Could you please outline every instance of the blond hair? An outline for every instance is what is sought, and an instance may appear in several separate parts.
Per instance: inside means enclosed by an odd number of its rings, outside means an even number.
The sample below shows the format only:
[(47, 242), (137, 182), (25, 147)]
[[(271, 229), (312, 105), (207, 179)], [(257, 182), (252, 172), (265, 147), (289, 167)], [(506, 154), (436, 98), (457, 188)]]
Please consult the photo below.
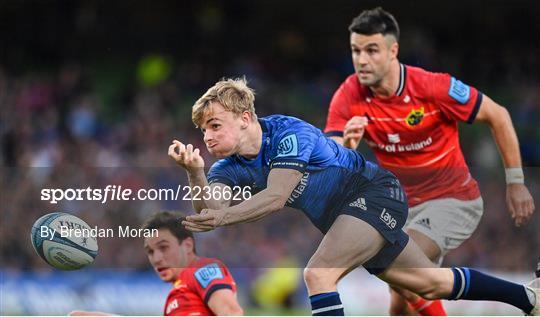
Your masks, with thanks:
[(255, 120), (256, 118), (254, 103), (255, 98), (253, 89), (248, 87), (245, 77), (242, 78), (230, 79), (223, 79), (216, 83), (213, 87), (209, 88), (205, 94), (196, 101), (192, 108), (192, 122), (198, 127), (200, 127), (204, 116), (211, 112), (210, 105), (213, 102), (217, 102), (221, 104), (226, 111), (231, 111), (236, 117), (246, 111), (250, 112)]

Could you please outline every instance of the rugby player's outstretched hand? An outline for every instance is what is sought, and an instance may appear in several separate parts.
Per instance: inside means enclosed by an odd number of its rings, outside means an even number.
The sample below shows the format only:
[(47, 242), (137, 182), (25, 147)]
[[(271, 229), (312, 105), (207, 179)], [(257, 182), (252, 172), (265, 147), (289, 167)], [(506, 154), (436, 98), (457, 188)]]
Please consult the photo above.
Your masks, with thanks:
[(225, 221), (225, 217), (226, 213), (221, 210), (203, 209), (199, 214), (187, 216), (185, 220), (182, 223), (186, 229), (195, 232), (200, 232), (209, 231), (214, 229), (220, 226), (226, 225)]
[(178, 140), (174, 140), (168, 149), (168, 154), (176, 163), (184, 168), (188, 171), (195, 171), (204, 168), (204, 161), (202, 157), (198, 148), (194, 148), (192, 144), (185, 145)]
[(534, 201), (527, 187), (523, 184), (508, 184), (506, 193), (507, 203), (508, 208), (511, 215), (515, 222), (515, 225), (519, 227), (519, 226), (523, 225), (530, 219), (534, 212), (535, 208)]
[(368, 124), (368, 118), (364, 116), (355, 116), (349, 120), (346, 124), (344, 128), (343, 135), (343, 145), (348, 148), (355, 149), (357, 148), (365, 132), (365, 128)]

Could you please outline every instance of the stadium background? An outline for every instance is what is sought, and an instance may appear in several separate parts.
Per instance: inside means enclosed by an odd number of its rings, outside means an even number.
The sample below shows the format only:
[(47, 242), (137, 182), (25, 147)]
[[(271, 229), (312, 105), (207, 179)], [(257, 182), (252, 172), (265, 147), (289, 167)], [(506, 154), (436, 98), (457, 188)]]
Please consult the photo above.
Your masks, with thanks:
[[(510, 109), (519, 138), (529, 187), (540, 205), (540, 146), (540, 51), (534, 38), (540, 33), (540, 2), (531, 1), (468, 1), (446, 2), (416, 1), (383, 2), (369, 1), (154, 1), (0, 1), (0, 132), (2, 161), (0, 191), (0, 314), (65, 314), (73, 309), (95, 309), (127, 314), (160, 314), (169, 286), (161, 283), (150, 271), (139, 239), (110, 239), (100, 242), (100, 254), (93, 268), (67, 273), (53, 271), (35, 254), (29, 242), (30, 225), (41, 215), (57, 210), (73, 212), (91, 224), (106, 227), (122, 224), (136, 226), (153, 211), (163, 209), (193, 210), (188, 202), (155, 201), (135, 202), (64, 202), (54, 205), (40, 200), (39, 189), (96, 186), (119, 184), (133, 188), (167, 188), (186, 181), (184, 173), (170, 162), (165, 150), (173, 137), (202, 146), (201, 136), (190, 121), (190, 105), (219, 78), (245, 75), (257, 92), (256, 107), (259, 115), (278, 113), (297, 116), (323, 128), (331, 94), (352, 70), (348, 45), (348, 23), (360, 10), (380, 5), (394, 14), (401, 26), (400, 60), (405, 63), (451, 74), (476, 87)], [(250, 314), (286, 314), (309, 313), (300, 271), (321, 237), (300, 214), (288, 211), (264, 221), (197, 235), (199, 253), (222, 258), (232, 269), (239, 282), (239, 299)], [(449, 254), (444, 265), (469, 265), (505, 274), (522, 281), (530, 280), (540, 249), (540, 217), (537, 213), (527, 226), (515, 229), (505, 209), (503, 172), (488, 126), (462, 125), (462, 148), (483, 193), (487, 211), (475, 235), (458, 250)], [(340, 285), (349, 314), (385, 314), (387, 293), (384, 284), (360, 271)], [(517, 314), (515, 310), (492, 304), (450, 304), (449, 312), (467, 314)]]

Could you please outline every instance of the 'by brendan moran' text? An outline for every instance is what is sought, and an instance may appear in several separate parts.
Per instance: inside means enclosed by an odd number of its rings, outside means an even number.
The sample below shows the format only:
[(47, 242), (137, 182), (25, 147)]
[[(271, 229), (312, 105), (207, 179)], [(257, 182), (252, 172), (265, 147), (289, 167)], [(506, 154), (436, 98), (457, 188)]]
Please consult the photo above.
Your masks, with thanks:
[(56, 230), (46, 226), (41, 226), (40, 231), (42, 238), (46, 238), (50, 240), (53, 240), (57, 233), (61, 238), (112, 238), (116, 237), (123, 238), (143, 238), (158, 237), (158, 229), (150, 229), (132, 228), (129, 226), (118, 226), (116, 230), (112, 228), (98, 228), (97, 226), (92, 228), (71, 228), (67, 226), (60, 226), (60, 230)]

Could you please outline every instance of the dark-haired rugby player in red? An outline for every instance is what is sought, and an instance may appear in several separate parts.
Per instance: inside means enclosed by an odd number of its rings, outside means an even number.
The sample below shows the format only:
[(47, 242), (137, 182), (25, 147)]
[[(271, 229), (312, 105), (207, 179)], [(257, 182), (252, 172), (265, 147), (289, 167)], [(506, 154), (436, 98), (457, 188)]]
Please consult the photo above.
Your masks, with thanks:
[[(161, 280), (172, 284), (172, 288), (166, 300), (163, 315), (168, 316), (202, 316), (225, 315), (243, 315), (243, 311), (236, 299), (236, 284), (230, 272), (222, 262), (216, 259), (200, 257), (196, 254), (193, 234), (182, 226), (181, 222), (184, 218), (181, 214), (168, 212), (158, 212), (148, 219), (143, 226), (143, 229), (158, 229), (158, 235), (145, 238), (144, 245), (149, 261)], [(98, 312), (74, 311), (69, 315), (76, 316), (83, 316), (112, 315), (108, 313)]]
[[(355, 73), (347, 78), (335, 93), (331, 103), (325, 131), (327, 135), (347, 147), (355, 149), (362, 138), (372, 148), (381, 166), (393, 172), (405, 188), (410, 208), (406, 231), (432, 261), (440, 264), (444, 255), (470, 237), (478, 225), (483, 212), (483, 203), (477, 183), (471, 176), (460, 148), (457, 126), (458, 122), (484, 122), (490, 126), (505, 167), (507, 187), (507, 203), (508, 209), (517, 226), (525, 224), (534, 212), (534, 201), (525, 185), (517, 137), (508, 111), (474, 88), (447, 74), (429, 72), (422, 69), (401, 64), (397, 58), (398, 50), (399, 28), (393, 16), (380, 8), (364, 11), (353, 20), (349, 28), (352, 57)], [(441, 315), (446, 314), (440, 302), (427, 302), (411, 293), (393, 290), (390, 313), (399, 315), (417, 313), (425, 315)]]

